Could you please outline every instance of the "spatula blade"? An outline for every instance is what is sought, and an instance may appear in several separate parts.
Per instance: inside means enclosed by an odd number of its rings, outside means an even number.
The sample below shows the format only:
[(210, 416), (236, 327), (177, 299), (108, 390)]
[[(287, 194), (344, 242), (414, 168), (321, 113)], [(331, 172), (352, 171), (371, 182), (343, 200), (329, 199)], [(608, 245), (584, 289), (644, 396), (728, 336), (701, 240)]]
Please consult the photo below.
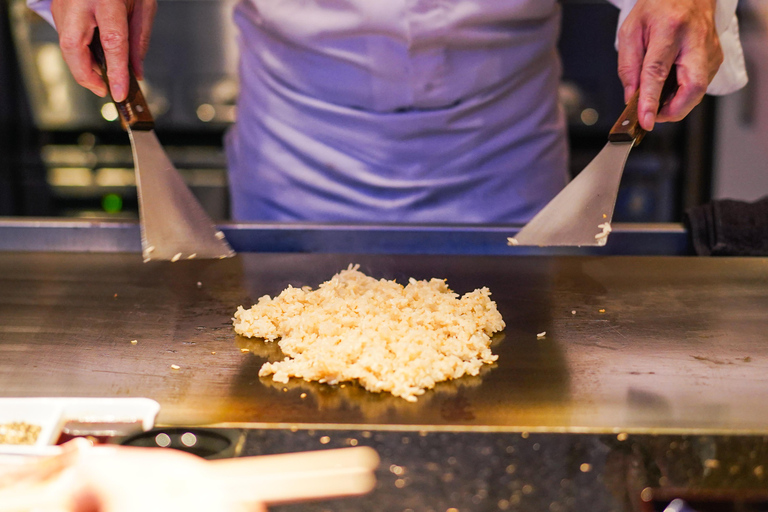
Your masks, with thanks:
[(509, 239), (509, 245), (542, 246), (604, 246), (607, 240), (620, 181), (626, 161), (634, 141), (625, 142), (609, 142), (594, 159), (513, 238)]
[(141, 222), (143, 257), (145, 261), (154, 260), (174, 261), (198, 258), (210, 259), (232, 257), (235, 253), (191, 192), (162, 147), (153, 130), (129, 130), (134, 159), (138, 191)]

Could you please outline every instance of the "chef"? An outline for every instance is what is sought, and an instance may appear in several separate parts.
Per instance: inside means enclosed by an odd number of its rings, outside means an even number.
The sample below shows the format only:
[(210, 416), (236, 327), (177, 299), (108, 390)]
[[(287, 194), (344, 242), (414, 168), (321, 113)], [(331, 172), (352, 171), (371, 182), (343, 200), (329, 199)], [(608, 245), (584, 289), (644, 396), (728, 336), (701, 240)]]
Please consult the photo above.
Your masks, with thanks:
[[(565, 185), (568, 156), (564, 117), (556, 96), (562, 70), (556, 50), (561, 9), (555, 0), (241, 0), (234, 15), (240, 30), (240, 90), (236, 123), (226, 137), (233, 217), (238, 220), (298, 221), (511, 223), (527, 221)], [(639, 87), (641, 126), (650, 131), (657, 122), (681, 120), (707, 93), (724, 94), (738, 89), (747, 82), (735, 13), (737, 0), (610, 0), (621, 9), (618, 37), (618, 71), (628, 99)], [(97, 26), (105, 52), (112, 95), (118, 102), (126, 97), (128, 62), (141, 77), (157, 0), (30, 0), (30, 5), (56, 25), (64, 58), (77, 82), (103, 97), (107, 91), (87, 47)], [(678, 91), (657, 115), (661, 88), (673, 64), (677, 64)]]

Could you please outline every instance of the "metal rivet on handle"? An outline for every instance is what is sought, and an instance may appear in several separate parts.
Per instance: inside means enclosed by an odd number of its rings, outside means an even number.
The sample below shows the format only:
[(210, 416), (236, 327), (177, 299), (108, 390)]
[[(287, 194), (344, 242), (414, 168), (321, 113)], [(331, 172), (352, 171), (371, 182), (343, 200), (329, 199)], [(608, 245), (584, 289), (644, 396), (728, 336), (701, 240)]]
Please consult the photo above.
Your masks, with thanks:
[(625, 120), (621, 123), (622, 126), (626, 126), (630, 124), (630, 120), (627, 119)]
[(137, 112), (142, 113), (143, 113), (144, 109), (142, 105), (136, 105), (135, 109), (136, 109)]

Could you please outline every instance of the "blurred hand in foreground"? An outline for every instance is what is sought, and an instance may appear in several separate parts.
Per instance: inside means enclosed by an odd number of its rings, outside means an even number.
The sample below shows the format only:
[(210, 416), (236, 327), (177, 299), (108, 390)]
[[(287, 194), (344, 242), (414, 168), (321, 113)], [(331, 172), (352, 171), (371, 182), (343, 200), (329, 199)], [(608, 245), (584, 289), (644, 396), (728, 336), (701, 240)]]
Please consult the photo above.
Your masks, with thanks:
[(214, 477), (207, 461), (186, 453), (172, 449), (142, 448), (100, 445), (93, 447), (83, 439), (76, 439), (65, 445), (61, 455), (26, 464), (15, 470), (0, 472), (0, 512), (22, 511), (37, 509), (67, 512), (167, 512), (171, 511), (198, 512), (220, 511), (225, 512), (266, 512), (264, 505), (258, 502), (246, 503), (231, 501), (225, 484)]

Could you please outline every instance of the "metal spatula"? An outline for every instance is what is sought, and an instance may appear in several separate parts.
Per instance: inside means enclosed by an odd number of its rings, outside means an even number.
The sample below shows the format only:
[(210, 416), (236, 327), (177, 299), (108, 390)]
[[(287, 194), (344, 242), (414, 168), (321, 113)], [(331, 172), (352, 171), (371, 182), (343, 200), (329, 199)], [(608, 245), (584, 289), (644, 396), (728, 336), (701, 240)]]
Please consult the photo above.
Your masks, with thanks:
[[(235, 253), (186, 185), (161, 145), (154, 132), (154, 120), (134, 74), (131, 69), (129, 91), (126, 101), (115, 102), (122, 125), (129, 135), (133, 153), (138, 193), (143, 255), (145, 262), (152, 260), (163, 260), (176, 261), (182, 259), (204, 258), (208, 259), (232, 257)], [(97, 29), (91, 44), (91, 50), (100, 66), (106, 83), (106, 64)]]
[[(606, 244), (611, 228), (611, 221), (621, 178), (627, 158), (632, 147), (640, 142), (646, 132), (640, 126), (638, 119), (638, 90), (628, 103), (625, 109), (609, 133), (608, 142), (598, 155), (556, 196), (519, 231), (515, 237), (508, 240), (509, 245), (545, 246), (602, 246)], [(676, 71), (674, 65), (661, 93), (661, 106), (677, 88)]]

